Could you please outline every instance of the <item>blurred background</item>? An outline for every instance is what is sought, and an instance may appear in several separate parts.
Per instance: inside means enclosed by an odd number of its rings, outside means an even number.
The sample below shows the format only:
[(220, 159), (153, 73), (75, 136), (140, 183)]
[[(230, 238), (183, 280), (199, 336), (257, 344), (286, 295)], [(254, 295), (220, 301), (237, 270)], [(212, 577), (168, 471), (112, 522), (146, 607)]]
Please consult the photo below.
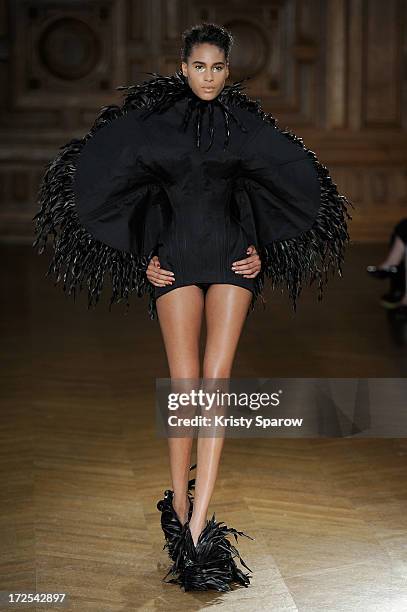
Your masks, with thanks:
[[(147, 300), (134, 297), (128, 316), (118, 304), (109, 313), (107, 300), (88, 312), (86, 295), (78, 296), (76, 303), (46, 276), (49, 257), (32, 249), (38, 187), (46, 165), (65, 143), (88, 132), (101, 106), (120, 103), (123, 95), (114, 88), (148, 79), (147, 71), (170, 74), (180, 67), (181, 31), (205, 20), (226, 26), (236, 39), (231, 54), (231, 82), (250, 76), (245, 91), (277, 119), (280, 127), (294, 131), (328, 168), (340, 191), (354, 204), (343, 278), (332, 278), (320, 304), (313, 288), (304, 290), (295, 315), (285, 292), (266, 290), (267, 309), (258, 304), (248, 319), (236, 355), (233, 377), (405, 377), (407, 372), (407, 316), (395, 307), (394, 296), (405, 291), (405, 267), (400, 259), (396, 287), (386, 278), (378, 281), (367, 274), (366, 266), (379, 264), (387, 256), (394, 227), (407, 215), (407, 1), (395, 0), (0, 0), (0, 255), (2, 267), (0, 322), (2, 336), (1, 387), (1, 471), (0, 589), (69, 592), (76, 610), (190, 610), (224, 602), (204, 596), (193, 600), (159, 582), (167, 571), (155, 501), (169, 483), (166, 441), (155, 439), (154, 412), (155, 378), (169, 375), (158, 322), (148, 320)], [(256, 573), (254, 589), (228, 595), (226, 607), (245, 610), (406, 611), (407, 605), (406, 520), (406, 443), (400, 431), (400, 440), (244, 440), (228, 440), (211, 508), (224, 520), (256, 538), (256, 543), (242, 543), (241, 554)]]
[(407, 197), (406, 82), (406, 3), (399, 0), (255, 0), (249, 3), (241, 1), (191, 0), (107, 0), (80, 2), (73, 0), (0, 0), (0, 93), (1, 115), (0, 235), (3, 241), (30, 244), (32, 233), (30, 219), (36, 211), (36, 192), (44, 164), (55, 155), (57, 148), (74, 136), (82, 136), (101, 105), (120, 102), (121, 95), (114, 87), (147, 79), (140, 71), (153, 71), (169, 75), (179, 67), (180, 37), (182, 29), (205, 20), (222, 24), (230, 29), (236, 39), (231, 58), (231, 81), (250, 75), (252, 79), (246, 85), (249, 96), (262, 99), (264, 108), (278, 118), (280, 125), (298, 132), (329, 168), (335, 181), (356, 206), (352, 226), (352, 240), (363, 243), (386, 241), (393, 224), (406, 214)]

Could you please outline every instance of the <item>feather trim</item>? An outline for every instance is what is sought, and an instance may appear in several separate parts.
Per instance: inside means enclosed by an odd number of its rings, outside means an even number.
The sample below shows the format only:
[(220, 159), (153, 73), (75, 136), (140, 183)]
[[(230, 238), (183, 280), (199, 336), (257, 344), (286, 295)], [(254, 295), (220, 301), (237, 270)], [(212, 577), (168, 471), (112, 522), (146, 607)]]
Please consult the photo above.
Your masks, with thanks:
[[(328, 168), (320, 162), (314, 152), (305, 146), (302, 138), (289, 130), (283, 130), (279, 127), (278, 122), (271, 114), (264, 111), (259, 101), (251, 99), (244, 92), (240, 81), (230, 88), (229, 95), (232, 102), (242, 108), (251, 112), (264, 121), (270, 124), (282, 135), (303, 150), (312, 161), (315, 168), (320, 186), (321, 205), (312, 227), (298, 236), (284, 240), (278, 240), (259, 246), (258, 253), (262, 261), (261, 271), (254, 279), (254, 291), (248, 314), (254, 309), (258, 296), (262, 299), (264, 310), (266, 302), (262, 293), (266, 276), (271, 279), (273, 289), (277, 287), (287, 287), (295, 313), (302, 287), (308, 282), (310, 286), (316, 281), (318, 285), (318, 301), (322, 300), (324, 287), (329, 280), (329, 271), (342, 277), (345, 247), (350, 240), (346, 221), (352, 219), (348, 209), (354, 205), (344, 196), (338, 193), (337, 186), (330, 177)], [(248, 77), (242, 81), (252, 78)]]
[(126, 302), (126, 315), (130, 306), (129, 297), (133, 291), (139, 297), (149, 295), (148, 312), (152, 320), (157, 317), (154, 286), (146, 277), (146, 269), (155, 252), (153, 248), (148, 255), (140, 256), (113, 248), (94, 238), (80, 222), (75, 206), (75, 197), (73, 187), (75, 173), (78, 159), (87, 141), (106, 125), (135, 109), (160, 112), (191, 91), (182, 71), (177, 71), (174, 75), (166, 76), (148, 72), (153, 78), (136, 85), (117, 87), (117, 90), (126, 90), (122, 106), (112, 105), (102, 107), (91, 129), (83, 138), (72, 140), (62, 147), (55, 159), (48, 163), (41, 181), (38, 194), (39, 210), (33, 218), (35, 239), (32, 245), (41, 254), (46, 251), (48, 236), (52, 237), (53, 255), (45, 276), (54, 275), (56, 285), (62, 280), (65, 294), (72, 295), (75, 301), (76, 293), (83, 290), (85, 283), (88, 290), (88, 309), (95, 308), (99, 301), (107, 276), (110, 276), (112, 288), (109, 307), (110, 312), (113, 303)]
[(132, 253), (117, 250), (93, 238), (80, 222), (77, 215), (72, 187), (76, 161), (87, 138), (80, 140), (73, 140), (63, 147), (61, 151), (47, 168), (41, 184), (39, 194), (40, 210), (33, 218), (36, 222), (36, 238), (32, 246), (39, 247), (38, 254), (42, 254), (46, 248), (49, 235), (53, 236), (53, 256), (45, 276), (55, 275), (55, 285), (62, 280), (64, 292), (68, 295), (72, 294), (75, 301), (77, 291), (81, 291), (85, 282), (88, 290), (88, 310), (99, 302), (106, 274), (110, 273), (112, 288), (109, 310), (113, 304), (126, 299), (126, 315), (129, 307), (129, 294), (135, 290), (140, 297), (149, 291), (150, 297), (149, 311), (152, 315), (152, 291), (145, 273), (149, 257), (137, 257)]
[[(167, 76), (146, 72), (154, 77), (137, 85), (117, 87), (126, 92), (122, 106), (112, 105), (102, 108), (89, 132), (81, 139), (74, 139), (62, 147), (56, 158), (47, 165), (40, 185), (38, 197), (40, 209), (32, 219), (35, 223), (35, 240), (32, 245), (41, 255), (46, 249), (48, 235), (53, 237), (53, 255), (46, 276), (53, 273), (56, 285), (62, 278), (64, 292), (75, 297), (86, 283), (88, 291), (88, 310), (98, 303), (108, 274), (112, 285), (109, 312), (114, 303), (125, 301), (127, 315), (130, 294), (135, 292), (138, 297), (149, 296), (148, 310), (151, 320), (157, 316), (154, 286), (147, 279), (146, 270), (155, 250), (146, 255), (140, 256), (113, 248), (95, 239), (80, 223), (75, 207), (73, 183), (78, 158), (88, 139), (107, 124), (135, 109), (160, 112), (192, 91), (180, 70), (173, 75)], [(276, 119), (263, 111), (258, 101), (250, 99), (242, 90), (241, 83), (248, 78), (224, 87), (217, 99), (225, 112), (226, 145), (229, 139), (228, 114), (233, 121), (238, 121), (229, 108), (229, 104), (236, 104), (254, 113), (277, 128), (281, 133), (303, 149), (312, 159), (317, 171), (321, 189), (321, 207), (313, 227), (298, 237), (262, 245), (259, 254), (262, 260), (262, 270), (255, 278), (253, 296), (248, 313), (253, 310), (258, 296), (265, 303), (262, 293), (266, 276), (272, 279), (273, 287), (286, 284), (294, 306), (305, 281), (318, 281), (319, 287), (318, 299), (322, 299), (322, 288), (328, 277), (328, 271), (332, 266), (342, 276), (343, 253), (345, 244), (349, 239), (345, 218), (351, 219), (346, 207), (350, 204), (344, 196), (339, 195), (326, 167), (321, 164), (313, 152), (305, 147), (301, 138), (288, 130), (282, 131), (277, 125)]]
[(86, 283), (88, 291), (88, 309), (96, 306), (99, 301), (107, 276), (110, 276), (112, 291), (110, 299), (109, 312), (114, 303), (126, 301), (126, 315), (130, 306), (129, 297), (133, 291), (139, 298), (147, 294), (149, 298), (148, 311), (151, 319), (156, 318), (154, 287), (147, 278), (146, 271), (150, 260), (155, 253), (153, 248), (148, 255), (137, 256), (133, 253), (118, 250), (95, 239), (80, 222), (75, 206), (75, 197), (73, 187), (74, 177), (79, 156), (88, 140), (103, 127), (134, 109), (151, 109), (165, 99), (172, 99), (183, 96), (185, 85), (178, 75), (166, 77), (158, 77), (137, 85), (127, 87), (121, 86), (116, 89), (128, 89), (121, 106), (113, 105), (102, 107), (91, 129), (83, 138), (72, 140), (62, 147), (55, 159), (48, 163), (41, 181), (38, 194), (39, 210), (33, 218), (35, 239), (32, 245), (41, 255), (46, 249), (49, 235), (53, 240), (53, 255), (45, 276), (53, 274), (55, 278), (55, 285), (62, 280), (65, 294), (72, 295), (75, 301), (76, 293), (82, 290)]
[[(174, 509), (173, 504), (174, 492), (169, 489), (164, 492), (164, 497), (157, 502), (157, 508), (161, 513), (161, 526), (164, 533), (165, 541), (163, 549), (167, 548), (169, 556), (173, 561), (175, 558), (174, 554), (177, 546), (177, 543), (181, 535), (183, 527)], [(190, 490), (195, 488), (195, 478), (188, 480), (187, 495), (189, 505), (188, 514), (188, 522), (191, 518), (193, 509), (194, 498)], [(190, 471), (196, 468), (197, 464), (195, 464), (190, 467)]]
[[(252, 571), (245, 563), (236, 547), (227, 539), (227, 535), (233, 535), (237, 543), (238, 536), (243, 536), (255, 540), (243, 532), (228, 527), (222, 522), (216, 522), (214, 513), (212, 518), (207, 521), (195, 547), (189, 527), (189, 521), (183, 526), (182, 531), (173, 552), (173, 563), (163, 580), (169, 583), (177, 584), (186, 591), (199, 590), (214, 590), (223, 592), (231, 590), (231, 584), (236, 583), (246, 587), (250, 585), (250, 574), (244, 572), (236, 566), (235, 558), (238, 558), (243, 567), (250, 572)], [(174, 576), (166, 581), (166, 579), (170, 575)]]

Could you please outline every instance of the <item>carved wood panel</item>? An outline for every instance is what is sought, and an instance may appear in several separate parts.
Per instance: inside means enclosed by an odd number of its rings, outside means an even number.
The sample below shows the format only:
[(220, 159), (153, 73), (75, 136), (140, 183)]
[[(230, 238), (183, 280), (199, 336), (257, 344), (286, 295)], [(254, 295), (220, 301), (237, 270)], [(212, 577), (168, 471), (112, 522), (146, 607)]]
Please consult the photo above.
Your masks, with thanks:
[(294, 130), (330, 169), (334, 180), (355, 205), (351, 233), (353, 240), (387, 240), (391, 226), (407, 213), (407, 182), (406, 89), (405, 61), (407, 4), (401, 0), (255, 0), (249, 3), (239, 0), (93, 0), (86, 2), (71, 0), (0, 0), (0, 234), (2, 239), (30, 241), (33, 230), (31, 220), (37, 209), (37, 188), (45, 165), (68, 140), (85, 134), (101, 105), (120, 103), (121, 96), (115, 87), (145, 80), (147, 70), (170, 74), (180, 66), (181, 31), (195, 23), (210, 21), (224, 25), (232, 31), (235, 41), (231, 57), (231, 81), (251, 75), (246, 85), (249, 96), (262, 99), (263, 107), (277, 118), (280, 126)]

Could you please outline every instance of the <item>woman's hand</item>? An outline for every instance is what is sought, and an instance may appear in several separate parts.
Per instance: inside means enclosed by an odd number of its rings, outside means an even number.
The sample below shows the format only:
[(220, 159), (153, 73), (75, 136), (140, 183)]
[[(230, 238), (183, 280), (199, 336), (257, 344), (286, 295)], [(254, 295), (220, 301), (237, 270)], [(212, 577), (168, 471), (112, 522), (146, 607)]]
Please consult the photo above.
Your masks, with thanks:
[(146, 270), (146, 275), (148, 279), (152, 284), (156, 286), (161, 287), (173, 284), (174, 280), (174, 272), (162, 269), (161, 270), (159, 259), (157, 255), (152, 257)]
[(246, 278), (252, 278), (256, 277), (259, 273), (261, 269), (261, 260), (258, 254), (254, 245), (250, 245), (247, 250), (250, 256), (244, 259), (233, 262), (232, 266), (232, 270)]

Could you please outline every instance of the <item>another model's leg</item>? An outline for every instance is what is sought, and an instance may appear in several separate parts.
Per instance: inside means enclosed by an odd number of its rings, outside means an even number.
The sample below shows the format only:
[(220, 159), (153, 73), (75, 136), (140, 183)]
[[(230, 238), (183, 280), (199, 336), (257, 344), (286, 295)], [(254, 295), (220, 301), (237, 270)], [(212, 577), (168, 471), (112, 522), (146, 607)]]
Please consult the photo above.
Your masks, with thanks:
[(399, 236), (396, 235), (391, 248), (390, 249), (385, 260), (378, 266), (382, 268), (390, 266), (396, 266), (400, 264), (403, 260), (405, 256), (406, 246)]
[[(400, 264), (407, 263), (407, 246), (400, 236), (395, 233), (394, 238), (392, 245), (386, 258), (380, 265), (379, 267), (394, 266), (398, 266), (400, 271)], [(404, 269), (404, 295), (398, 305), (403, 306), (407, 305), (407, 277), (405, 273), (407, 267), (405, 264)], [(401, 230), (403, 228), (405, 234), (405, 224), (399, 224)]]
[[(165, 346), (171, 379), (193, 378), (198, 379), (200, 375), (199, 356), (199, 343), (204, 303), (203, 291), (195, 285), (191, 285), (174, 289), (158, 298), (156, 302), (157, 313)], [(182, 524), (186, 522), (189, 507), (187, 493), (191, 452), (193, 437), (168, 438), (171, 477), (174, 493), (173, 507)]]
[(399, 263), (397, 264), (398, 272), (398, 277), (399, 287), (404, 290), (404, 295), (398, 305), (403, 307), (407, 306), (407, 231), (407, 219), (402, 219), (396, 226), (394, 230), (394, 245), (397, 245), (397, 254), (403, 250), (403, 253)]
[[(208, 290), (205, 302), (205, 310), (207, 333), (207, 338), (204, 357), (203, 378), (230, 378), (234, 357), (242, 329), (246, 318), (252, 295), (250, 291), (244, 288), (227, 284), (212, 284)], [(197, 446), (197, 470), (195, 488), (194, 508), (190, 523), (190, 530), (195, 545), (206, 521), (208, 508), (216, 480), (222, 450), (224, 442), (224, 437), (203, 437), (199, 436)]]
[(389, 292), (387, 292), (382, 296), (380, 301), (381, 305), (387, 308), (396, 309), (407, 306), (407, 288), (406, 265), (407, 259), (406, 255), (407, 241), (407, 218), (402, 220), (394, 227), (389, 240), (389, 248), (385, 259), (378, 266), (368, 266), (367, 271), (372, 277), (380, 279), (388, 278), (390, 282)]
[(407, 272), (406, 274), (407, 266), (407, 249), (405, 249), (405, 253), (404, 278), (404, 295), (400, 302), (399, 301), (399, 306), (407, 306)]

